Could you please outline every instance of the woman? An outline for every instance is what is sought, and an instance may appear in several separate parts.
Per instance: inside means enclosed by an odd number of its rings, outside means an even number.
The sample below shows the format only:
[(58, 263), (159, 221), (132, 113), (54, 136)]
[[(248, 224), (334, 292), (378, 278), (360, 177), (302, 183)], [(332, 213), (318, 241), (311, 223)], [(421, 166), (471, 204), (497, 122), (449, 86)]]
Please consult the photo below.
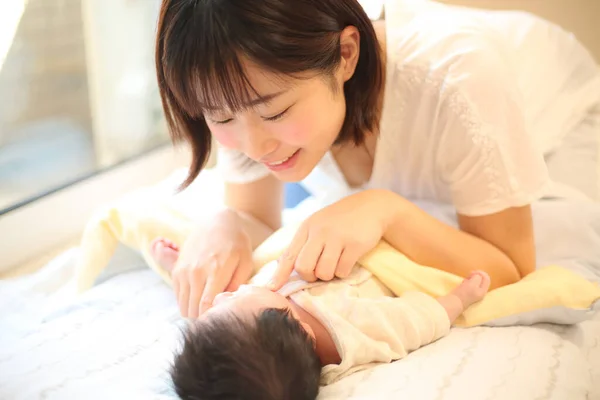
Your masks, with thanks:
[[(399, 8), (400, 1), (386, 4), (386, 22), (373, 25), (356, 0), (163, 0), (158, 30), (156, 59), (159, 86), (171, 134), (176, 141), (185, 140), (193, 149), (193, 160), (186, 186), (199, 174), (209, 155), (212, 137), (220, 144), (219, 164), (226, 182), (226, 209), (216, 215), (208, 225), (199, 226), (184, 245), (172, 278), (182, 316), (193, 318), (207, 310), (218, 292), (234, 290), (252, 275), (251, 251), (281, 225), (283, 182), (298, 182), (329, 161), (340, 172), (339, 178), (356, 192), (314, 213), (303, 224), (285, 253), (271, 287), (277, 290), (294, 269), (307, 281), (347, 276), (355, 262), (382, 238), (417, 262), (466, 277), (472, 270), (483, 269), (491, 276), (493, 288), (513, 283), (535, 270), (536, 258), (530, 205), (547, 191), (549, 179), (540, 142), (528, 129), (529, 119), (519, 83), (528, 79), (519, 74), (518, 59), (506, 40), (484, 20), (454, 9), (413, 9), (410, 15)], [(444, 224), (414, 206), (407, 198), (431, 200), (453, 204), (457, 212), (459, 229)]]

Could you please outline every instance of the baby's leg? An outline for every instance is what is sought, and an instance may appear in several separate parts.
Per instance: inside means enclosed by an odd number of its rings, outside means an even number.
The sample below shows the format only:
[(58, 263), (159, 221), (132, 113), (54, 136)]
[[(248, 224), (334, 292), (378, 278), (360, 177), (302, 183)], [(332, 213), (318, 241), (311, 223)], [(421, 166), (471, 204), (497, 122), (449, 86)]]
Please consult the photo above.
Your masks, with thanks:
[(153, 257), (160, 266), (167, 271), (170, 272), (174, 269), (177, 259), (179, 255), (179, 248), (175, 244), (168, 240), (164, 238), (156, 238), (152, 243), (150, 247), (150, 251)]
[(482, 299), (488, 291), (490, 284), (490, 278), (488, 274), (482, 271), (475, 271), (451, 292), (447, 295), (436, 300), (446, 309), (451, 324), (463, 313), (465, 309)]

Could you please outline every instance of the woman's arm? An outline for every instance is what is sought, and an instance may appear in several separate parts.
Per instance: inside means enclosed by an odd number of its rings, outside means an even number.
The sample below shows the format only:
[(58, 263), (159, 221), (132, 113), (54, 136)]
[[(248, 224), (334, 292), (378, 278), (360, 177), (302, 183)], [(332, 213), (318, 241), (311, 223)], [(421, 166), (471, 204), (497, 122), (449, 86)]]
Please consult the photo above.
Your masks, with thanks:
[(533, 271), (535, 267), (535, 253), (530, 207), (513, 208), (491, 215), (479, 217), (458, 216), (461, 231), (445, 224), (426, 213), (409, 201), (390, 191), (382, 191), (377, 194), (384, 198), (384, 204), (391, 206), (393, 211), (387, 220), (383, 238), (400, 251), (415, 262), (465, 277), (472, 271), (478, 269), (486, 271), (491, 277), (491, 289), (517, 282), (523, 276)]
[(458, 214), (458, 219), (461, 230), (482, 239), (491, 244), (508, 256), (516, 268), (521, 279), (535, 270), (536, 262), (536, 257), (533, 225), (532, 221), (531, 206), (526, 206), (510, 208), (494, 214), (482, 216), (471, 217)]
[(253, 250), (259, 245), (270, 235), (281, 226), (281, 217), (283, 206), (283, 184), (273, 176), (270, 175), (255, 182), (240, 184), (226, 183), (225, 188), (225, 205), (230, 209), (237, 212), (241, 217), (244, 223), (244, 228), (250, 237)]

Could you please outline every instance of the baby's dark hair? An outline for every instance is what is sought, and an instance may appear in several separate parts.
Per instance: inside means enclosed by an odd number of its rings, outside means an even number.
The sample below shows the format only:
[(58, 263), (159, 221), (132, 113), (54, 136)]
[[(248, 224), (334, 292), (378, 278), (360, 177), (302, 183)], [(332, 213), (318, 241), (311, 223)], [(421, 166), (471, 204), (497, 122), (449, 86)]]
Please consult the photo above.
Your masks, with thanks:
[(314, 348), (314, 341), (291, 314), (289, 310), (270, 308), (259, 313), (254, 319), (242, 319), (232, 314), (224, 317), (207, 319), (190, 324), (184, 332), (182, 350), (175, 357), (170, 373), (176, 393), (184, 400), (238, 399), (259, 400), (313, 400), (318, 396), (321, 368), (321, 364)]

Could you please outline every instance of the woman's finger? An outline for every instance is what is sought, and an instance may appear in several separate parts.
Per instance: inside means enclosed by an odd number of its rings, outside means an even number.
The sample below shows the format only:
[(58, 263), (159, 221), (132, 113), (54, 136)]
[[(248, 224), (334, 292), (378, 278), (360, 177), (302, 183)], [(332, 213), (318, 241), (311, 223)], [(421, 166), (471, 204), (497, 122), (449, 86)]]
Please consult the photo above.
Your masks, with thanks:
[(321, 280), (328, 281), (332, 280), (334, 278), (338, 263), (344, 247), (338, 241), (330, 241), (325, 244), (325, 246), (319, 258), (314, 273), (316, 277)]
[(214, 265), (209, 270), (210, 272), (207, 278), (205, 287), (199, 303), (199, 315), (201, 315), (209, 309), (212, 305), (215, 297), (220, 293), (222, 293), (229, 284), (232, 278), (233, 272), (239, 264), (239, 255), (236, 254), (231, 256), (226, 259), (223, 265), (219, 266), (216, 259), (214, 261)]
[(319, 236), (309, 236), (308, 240), (302, 248), (294, 264), (294, 268), (302, 279), (308, 282), (312, 282), (316, 281), (315, 270), (320, 257), (322, 255), (325, 245)]
[(360, 253), (346, 246), (341, 253), (337, 266), (335, 270), (335, 276), (339, 278), (347, 278), (350, 274), (356, 263), (360, 257)]
[(251, 256), (241, 256), (240, 261), (230, 282), (224, 291), (231, 292), (236, 291), (241, 285), (247, 283), (254, 269), (253, 262)]
[(179, 280), (173, 270), (171, 273), (171, 279), (173, 287), (173, 292), (174, 290), (175, 297), (177, 300), (178, 302), (180, 286)]
[(178, 302), (180, 310), (181, 315), (184, 319), (188, 317), (189, 305), (190, 285), (189, 278), (188, 280), (180, 270), (177, 274), (178, 286)]
[(197, 268), (190, 270), (189, 280), (190, 282), (190, 292), (188, 302), (188, 318), (198, 318), (199, 314), (199, 306), (202, 295), (205, 288), (206, 280), (205, 273), (201, 268), (197, 267)]
[(306, 242), (307, 236), (307, 231), (303, 224), (294, 237), (287, 249), (279, 259), (277, 267), (268, 286), (273, 291), (279, 290), (288, 280), (294, 268), (296, 260), (299, 254)]

